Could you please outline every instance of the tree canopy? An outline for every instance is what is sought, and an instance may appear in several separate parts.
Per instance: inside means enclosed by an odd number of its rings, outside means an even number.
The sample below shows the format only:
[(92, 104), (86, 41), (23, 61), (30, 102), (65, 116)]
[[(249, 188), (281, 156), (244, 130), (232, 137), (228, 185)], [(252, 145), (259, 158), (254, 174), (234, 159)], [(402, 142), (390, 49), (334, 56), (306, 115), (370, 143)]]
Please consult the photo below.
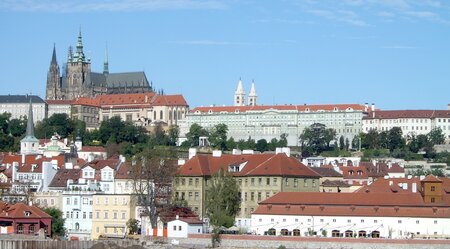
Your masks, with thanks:
[(65, 230), (64, 225), (65, 219), (63, 218), (63, 214), (61, 210), (57, 209), (58, 208), (48, 207), (50, 208), (45, 208), (42, 210), (51, 216), (52, 216), (51, 232), (52, 236), (52, 237), (59, 236), (64, 236), (65, 234)]
[(328, 128), (323, 124), (318, 123), (314, 123), (309, 127), (305, 128), (300, 136), (300, 141), (302, 148), (303, 153), (306, 152), (309, 154), (313, 154), (315, 155), (319, 154), (323, 151), (329, 150), (331, 141), (336, 140), (336, 132), (334, 129)]

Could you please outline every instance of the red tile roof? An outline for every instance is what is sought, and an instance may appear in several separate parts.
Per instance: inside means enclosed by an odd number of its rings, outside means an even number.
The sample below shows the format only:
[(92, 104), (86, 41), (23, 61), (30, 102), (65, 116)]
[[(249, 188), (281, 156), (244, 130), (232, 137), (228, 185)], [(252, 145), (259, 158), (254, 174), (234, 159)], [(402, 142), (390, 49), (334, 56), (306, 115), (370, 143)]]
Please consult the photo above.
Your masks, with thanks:
[[(25, 158), (25, 162), (26, 163), (22, 164), (22, 155), (5, 155), (2, 162), (0, 162), (2, 164), (10, 164), (12, 165), (16, 161), (19, 165), (18, 172), (31, 172), (42, 173), (42, 163), (45, 162), (51, 162), (52, 160), (56, 160), (59, 167), (62, 167), (64, 164), (64, 155), (61, 155), (48, 158), (41, 155), (26, 155)], [(33, 165), (36, 165), (36, 169), (35, 167), (32, 171)]]
[(81, 152), (106, 152), (106, 149), (104, 147), (100, 146), (82, 146)]
[(366, 168), (361, 166), (342, 166), (338, 168), (342, 171), (342, 174), (345, 179), (368, 179), (368, 176)]
[(237, 111), (241, 112), (254, 111), (264, 111), (273, 109), (274, 110), (288, 110), (302, 112), (306, 112), (308, 109), (310, 112), (325, 111), (334, 111), (336, 107), (338, 111), (344, 111), (350, 108), (351, 110), (364, 111), (365, 107), (363, 105), (355, 104), (337, 104), (333, 105), (329, 105), (272, 105), (250, 106), (224, 106), (202, 107), (197, 107), (191, 110), (190, 109), (190, 113), (194, 113), (198, 111), (202, 113), (208, 113), (210, 110), (214, 113), (224, 112), (228, 112), (232, 113)]
[(85, 97), (81, 97), (77, 99), (73, 102), (73, 105), (80, 105), (87, 106), (100, 107), (100, 103), (99, 103), (98, 99), (93, 99)]
[(59, 169), (49, 185), (49, 187), (56, 187), (60, 188), (63, 187), (67, 187), (67, 182), (70, 178), (70, 180), (74, 180), (74, 182), (77, 182), (79, 178), (81, 178), (82, 173), (81, 169)]
[[(34, 206), (30, 206), (23, 203), (17, 203), (13, 205), (7, 203), (1, 202), (0, 203), (0, 218), (16, 219), (17, 218), (49, 218), (51, 219), (52, 217), (40, 209)], [(29, 216), (26, 216), (25, 212), (29, 212)]]
[(184, 95), (157, 95), (152, 101), (152, 105), (155, 106), (186, 106), (188, 105), (186, 101), (183, 96)]
[(241, 165), (239, 172), (230, 173), (235, 176), (277, 175), (284, 176), (301, 176), (306, 177), (319, 178), (320, 176), (309, 168), (293, 157), (288, 157), (284, 152), (279, 154), (263, 154), (237, 155), (223, 154), (219, 157), (214, 157), (209, 154), (199, 154), (187, 161), (184, 165), (179, 168), (178, 174), (184, 176), (210, 176), (216, 173), (221, 168), (228, 172), (228, 167), (232, 165)]
[(372, 114), (365, 117), (362, 118), (364, 119), (387, 119), (410, 118), (433, 118), (442, 117), (446, 118), (450, 117), (450, 110), (388, 110), (384, 111), (375, 111), (375, 115), (373, 116)]

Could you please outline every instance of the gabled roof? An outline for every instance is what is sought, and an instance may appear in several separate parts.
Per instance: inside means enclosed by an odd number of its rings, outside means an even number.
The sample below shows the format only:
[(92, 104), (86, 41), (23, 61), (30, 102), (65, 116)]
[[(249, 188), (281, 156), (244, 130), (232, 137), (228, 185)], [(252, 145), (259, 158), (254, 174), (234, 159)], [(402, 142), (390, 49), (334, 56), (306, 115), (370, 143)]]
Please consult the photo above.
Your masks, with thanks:
[(178, 174), (182, 176), (210, 176), (218, 172), (220, 168), (221, 168), (228, 172), (228, 167), (232, 165), (240, 165), (240, 172), (230, 173), (235, 176), (271, 176), (275, 175), (280, 176), (297, 176), (317, 178), (320, 176), (293, 157), (289, 157), (284, 153), (280, 153), (278, 154), (260, 154), (238, 155), (223, 154), (219, 157), (213, 157), (212, 155), (200, 154), (196, 155), (179, 168)]
[[(23, 203), (17, 203), (13, 205), (7, 203), (1, 202), (0, 203), (0, 218), (16, 219), (19, 218), (46, 218), (51, 219), (52, 217), (40, 209), (34, 206), (30, 206)], [(26, 213), (30, 214), (27, 217)]]
[(429, 175), (425, 177), (426, 178), (421, 181), (423, 182), (442, 182), (442, 180), (441, 180), (435, 176), (433, 175)]
[(186, 106), (188, 105), (186, 101), (183, 96), (184, 95), (177, 94), (179, 95), (156, 95), (154, 99), (152, 101), (152, 105), (155, 106)]

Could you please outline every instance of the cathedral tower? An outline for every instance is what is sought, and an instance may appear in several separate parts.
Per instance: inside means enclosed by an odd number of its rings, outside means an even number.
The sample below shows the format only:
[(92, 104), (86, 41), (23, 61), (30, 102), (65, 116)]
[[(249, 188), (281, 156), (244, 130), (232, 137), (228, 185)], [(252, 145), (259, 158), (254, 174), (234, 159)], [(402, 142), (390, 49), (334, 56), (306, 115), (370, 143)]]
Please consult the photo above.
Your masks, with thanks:
[(243, 89), (242, 82), (241, 78), (238, 83), (238, 86), (235, 92), (234, 99), (234, 106), (244, 106), (245, 104), (245, 91)]
[(46, 99), (53, 100), (62, 98), (61, 97), (61, 84), (60, 71), (59, 66), (57, 62), (56, 55), (55, 45), (54, 45), (52, 57), (49, 70), (47, 76), (46, 95)]
[(257, 105), (257, 96), (256, 92), (255, 85), (254, 81), (252, 81), (251, 89), (248, 97), (248, 104), (249, 106), (253, 106)]
[(91, 67), (89, 59), (86, 60), (83, 50), (81, 30), (79, 32), (77, 45), (76, 46), (76, 51), (74, 55), (69, 51), (67, 66), (67, 74), (66, 78), (67, 82), (67, 99), (74, 99), (82, 96), (87, 97), (91, 97), (92, 93), (89, 89), (90, 86), (86, 86), (85, 83), (86, 79), (90, 73)]

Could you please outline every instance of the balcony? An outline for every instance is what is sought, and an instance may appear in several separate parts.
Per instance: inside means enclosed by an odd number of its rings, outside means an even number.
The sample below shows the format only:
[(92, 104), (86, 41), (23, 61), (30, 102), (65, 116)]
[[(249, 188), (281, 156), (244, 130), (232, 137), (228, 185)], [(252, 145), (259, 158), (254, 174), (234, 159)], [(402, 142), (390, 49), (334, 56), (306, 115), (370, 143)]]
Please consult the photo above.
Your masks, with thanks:
[(91, 234), (91, 230), (89, 229), (68, 229), (67, 231), (69, 235), (89, 235)]

